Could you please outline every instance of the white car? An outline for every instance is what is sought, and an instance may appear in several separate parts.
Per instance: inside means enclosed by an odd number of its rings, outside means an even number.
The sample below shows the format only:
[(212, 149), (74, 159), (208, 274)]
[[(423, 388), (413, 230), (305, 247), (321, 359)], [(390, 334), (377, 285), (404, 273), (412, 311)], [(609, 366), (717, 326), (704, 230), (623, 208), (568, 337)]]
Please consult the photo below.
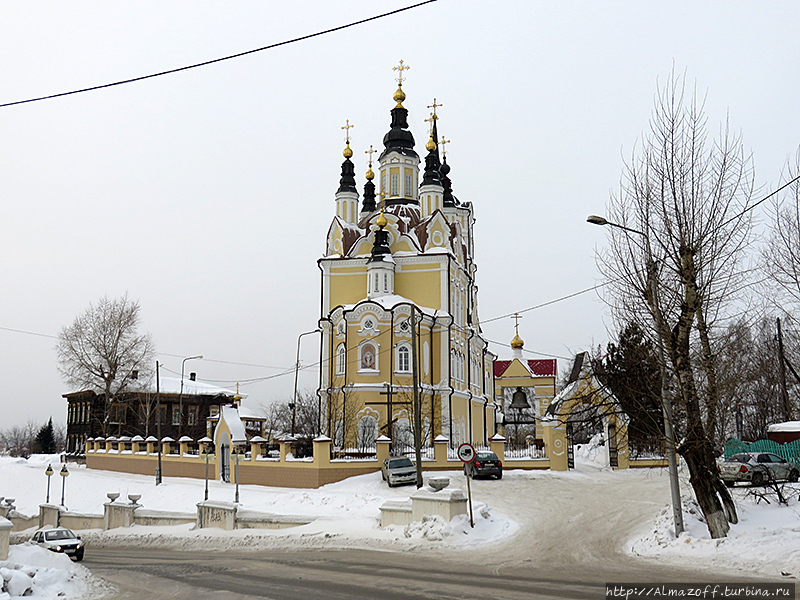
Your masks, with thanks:
[(754, 486), (760, 486), (772, 481), (780, 481), (797, 482), (800, 477), (800, 467), (797, 463), (788, 461), (776, 454), (768, 452), (742, 452), (734, 455), (718, 464), (720, 476), (727, 486), (731, 487), (737, 482), (747, 482)]
[(73, 533), (70, 529), (64, 528), (48, 528), (37, 531), (33, 536), (30, 541), (35, 544), (43, 547), (54, 552), (63, 553), (70, 557), (74, 557), (77, 561), (81, 561), (84, 556), (84, 543), (79, 536)]
[(381, 471), (383, 480), (387, 481), (389, 487), (405, 484), (411, 484), (416, 482), (416, 468), (413, 462), (407, 457), (390, 457), (385, 460), (382, 466)]

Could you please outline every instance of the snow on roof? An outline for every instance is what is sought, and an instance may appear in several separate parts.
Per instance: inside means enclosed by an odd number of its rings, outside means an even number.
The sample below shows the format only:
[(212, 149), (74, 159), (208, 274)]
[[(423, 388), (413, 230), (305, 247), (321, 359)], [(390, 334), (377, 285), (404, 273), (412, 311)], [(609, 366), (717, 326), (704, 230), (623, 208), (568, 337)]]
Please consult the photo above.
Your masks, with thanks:
[[(160, 393), (188, 396), (203, 395), (217, 396), (215, 395), (235, 396), (237, 392), (208, 383), (197, 380), (191, 380), (187, 374), (183, 379), (183, 388), (181, 393), (181, 377), (160, 377), (159, 386)], [(131, 380), (125, 391), (156, 394), (156, 381), (154, 375), (148, 380)], [(76, 390), (64, 395), (66, 396), (87, 391), (93, 391), (98, 394), (103, 393), (98, 387), (93, 390)], [(241, 397), (245, 398), (248, 394), (240, 393)]]
[(356, 304), (349, 304), (341, 306), (345, 310), (351, 310), (363, 303), (368, 302), (372, 302), (381, 306), (385, 309), (389, 310), (403, 303), (414, 305), (425, 314), (432, 317), (437, 316), (437, 310), (430, 308), (417, 305), (411, 300), (402, 296), (391, 294), (363, 300)]
[(236, 407), (228, 405), (223, 405), (221, 408), (221, 416), (229, 428), (231, 436), (231, 441), (234, 443), (241, 443), (247, 441), (244, 425), (241, 420), (239, 413)]
[[(235, 391), (197, 380), (192, 380), (185, 376), (183, 379), (183, 384), (182, 395), (186, 396), (197, 395), (220, 395), (232, 396), (237, 395)], [(161, 393), (168, 394), (181, 394), (181, 377), (160, 377), (159, 385)], [(136, 381), (132, 382), (130, 389), (134, 391), (143, 391), (155, 393), (155, 379), (154, 377), (147, 381), (143, 381), (138, 386)], [(247, 394), (238, 394), (244, 398)]]
[(772, 433), (781, 432), (800, 432), (800, 421), (789, 421), (785, 422), (772, 424), (768, 426), (768, 432)]

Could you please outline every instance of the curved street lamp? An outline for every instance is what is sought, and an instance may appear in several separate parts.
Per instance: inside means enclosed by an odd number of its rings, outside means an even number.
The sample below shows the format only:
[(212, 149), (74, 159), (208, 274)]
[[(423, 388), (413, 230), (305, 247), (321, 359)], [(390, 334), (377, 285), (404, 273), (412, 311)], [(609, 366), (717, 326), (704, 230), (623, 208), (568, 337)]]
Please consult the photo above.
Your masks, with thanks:
[(61, 504), (66, 510), (65, 503), (65, 483), (66, 479), (69, 475), (69, 471), (68, 471), (66, 463), (64, 463), (59, 473), (62, 478), (62, 487)]
[[(661, 333), (663, 329), (662, 317), (657, 305), (653, 315), (658, 329), (657, 336), (661, 376), (661, 398), (664, 421), (665, 436), (667, 443), (667, 455), (673, 515), (676, 536), (680, 535), (684, 530), (677, 465), (676, 444), (674, 435), (672, 406), (667, 389), (668, 384), (667, 375), (666, 354)], [(614, 227), (622, 230), (640, 235), (644, 238), (646, 248), (648, 276), (653, 302), (658, 303), (657, 282), (655, 275), (655, 262), (653, 258), (648, 236), (642, 231), (611, 222), (601, 216), (591, 214), (586, 220), (591, 224)]]
[(47, 485), (46, 504), (49, 504), (50, 500), (50, 489), (51, 477), (54, 473), (51, 464), (48, 464), (46, 471), (45, 469), (45, 474), (47, 477)]
[(320, 332), (320, 329), (316, 329), (302, 333), (298, 336), (295, 369), (294, 391), (292, 403), (289, 405), (292, 412), (291, 429), (290, 433), (293, 437), (295, 433), (296, 421), (297, 393), (300, 360), (300, 342), (302, 337), (312, 334)]
[(182, 435), (183, 419), (183, 408), (182, 395), (184, 383), (184, 377), (185, 365), (186, 361), (190, 360), (199, 359), (203, 359), (203, 355), (197, 355), (184, 358), (182, 361), (180, 382), (179, 401), (179, 414), (178, 435), (179, 439)]

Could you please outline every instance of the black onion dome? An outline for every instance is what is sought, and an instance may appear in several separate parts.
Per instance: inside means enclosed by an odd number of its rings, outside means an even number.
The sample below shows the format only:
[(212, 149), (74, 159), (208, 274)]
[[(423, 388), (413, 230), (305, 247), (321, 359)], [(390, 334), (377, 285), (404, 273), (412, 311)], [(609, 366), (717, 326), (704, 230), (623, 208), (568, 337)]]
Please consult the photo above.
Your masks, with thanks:
[(389, 245), (389, 232), (382, 227), (380, 227), (375, 233), (374, 243), (371, 255), (370, 262), (382, 260), (383, 256), (390, 254), (391, 252)]
[(438, 154), (435, 150), (431, 150), (426, 157), (425, 162), (426, 166), (425, 167), (422, 185), (441, 185), (442, 183), (440, 173), (440, 167)]
[(425, 147), (429, 150), (425, 160), (425, 167), (422, 185), (441, 185), (440, 167), (440, 163), (438, 145), (436, 141), (438, 133), (436, 123), (436, 119), (434, 116), (432, 130), (430, 139)]
[(348, 157), (343, 161), (341, 173), (340, 184), (337, 192), (353, 192), (357, 194), (354, 165)]
[(370, 179), (365, 183), (364, 190), (362, 206), (362, 212), (373, 212), (376, 210), (375, 189), (375, 185)]
[(453, 207), (457, 205), (455, 198), (452, 193), (452, 184), (448, 174), (450, 171), (450, 167), (446, 161), (446, 157), (444, 157), (439, 171), (441, 176), (441, 181), (443, 189), (443, 206), (448, 207)]
[(391, 151), (395, 151), (401, 154), (412, 157), (419, 158), (414, 149), (414, 139), (412, 134), (408, 129), (407, 117), (408, 113), (407, 109), (401, 106), (397, 106), (391, 110), (392, 119), (391, 128), (385, 135), (383, 141), (385, 149), (379, 157), (382, 158)]

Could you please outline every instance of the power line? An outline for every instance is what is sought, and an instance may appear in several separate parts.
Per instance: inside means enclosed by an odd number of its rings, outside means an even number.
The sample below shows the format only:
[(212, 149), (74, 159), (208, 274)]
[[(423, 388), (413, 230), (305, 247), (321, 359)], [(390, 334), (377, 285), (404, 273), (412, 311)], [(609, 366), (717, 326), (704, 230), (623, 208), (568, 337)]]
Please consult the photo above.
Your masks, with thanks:
[[(565, 360), (571, 360), (575, 357), (567, 357), (558, 355), (551, 353), (545, 353), (529, 350), (523, 348), (522, 351), (531, 354), (551, 358), (559, 358)], [(508, 348), (512, 348), (511, 344), (500, 342), (486, 338), (484, 338), (487, 342)]]
[(29, 103), (112, 87), (185, 71), (241, 57), (305, 40), (342, 30), (410, 10), (437, 1), (435, 0), (425, 0), (416, 4), (350, 23), (266, 46), (206, 61), (168, 70), (105, 84), (40, 97), (0, 104), (0, 108)]
[(0, 326), (0, 330), (29, 335), (48, 338), (53, 339), (57, 339), (57, 336), (35, 332), (17, 329), (5, 327)]
[(742, 211), (733, 217), (725, 221), (720, 227), (723, 227), (729, 223), (739, 218), (748, 212), (752, 210), (761, 204), (787, 187), (796, 182), (800, 179), (800, 175), (789, 181), (785, 184), (772, 192), (754, 204), (746, 208)]
[(515, 314), (527, 312), (550, 305), (569, 299), (574, 297), (600, 288), (608, 284), (608, 282), (604, 282), (577, 292), (549, 301), (521, 310), (484, 320), (481, 321), (482, 325), (488, 323), (513, 316)]

